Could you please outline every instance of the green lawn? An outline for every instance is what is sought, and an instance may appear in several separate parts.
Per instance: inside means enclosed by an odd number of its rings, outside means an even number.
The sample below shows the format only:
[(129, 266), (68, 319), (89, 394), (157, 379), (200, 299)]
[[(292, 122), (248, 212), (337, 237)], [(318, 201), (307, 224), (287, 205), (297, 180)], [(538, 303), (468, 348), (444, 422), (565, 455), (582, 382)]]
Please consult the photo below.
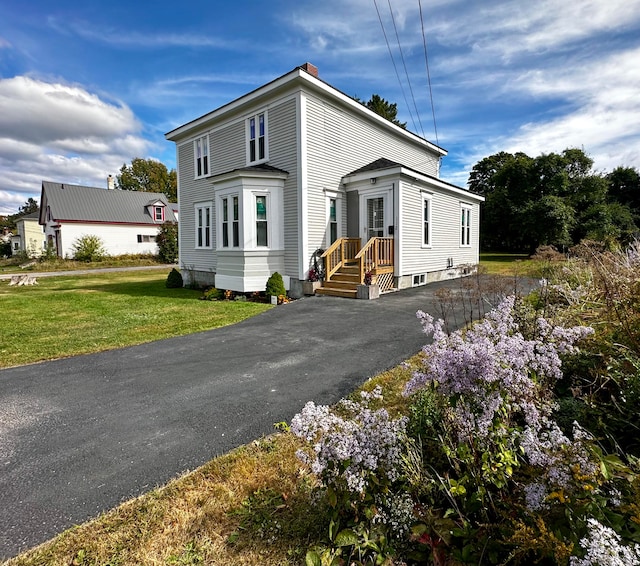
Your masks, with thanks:
[(37, 286), (11, 287), (7, 281), (0, 281), (0, 309), (3, 326), (0, 341), (0, 368), (122, 347), (214, 328), (235, 323), (269, 309), (270, 305), (257, 303), (224, 301), (220, 302), (200, 301), (201, 292), (187, 289), (166, 289), (165, 284), (167, 272), (155, 270), (151, 271), (109, 273), (63, 277), (39, 278)]
[(480, 267), (488, 273), (496, 275), (501, 275), (531, 277), (539, 277), (541, 272), (542, 261), (529, 259), (528, 254), (499, 253), (489, 252), (484, 252), (480, 254)]

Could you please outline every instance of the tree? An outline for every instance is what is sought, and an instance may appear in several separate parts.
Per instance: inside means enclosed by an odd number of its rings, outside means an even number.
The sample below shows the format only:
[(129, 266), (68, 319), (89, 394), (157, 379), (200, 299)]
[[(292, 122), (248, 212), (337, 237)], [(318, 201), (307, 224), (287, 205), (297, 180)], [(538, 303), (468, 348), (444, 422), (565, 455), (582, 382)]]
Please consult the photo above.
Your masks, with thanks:
[(636, 214), (640, 214), (640, 174), (635, 168), (625, 167), (618, 167), (606, 176), (609, 183), (609, 193), (611, 197), (621, 204), (628, 205)]
[(39, 206), (37, 201), (31, 197), (29, 197), (25, 204), (19, 208), (19, 213), (18, 211), (17, 217), (19, 217), (39, 211)]
[[(610, 241), (614, 239), (626, 242), (637, 229), (629, 212), (640, 212), (633, 209), (633, 195), (640, 195), (640, 187), (635, 170), (618, 169), (607, 177), (592, 171), (593, 161), (582, 149), (570, 148), (560, 153), (551, 153), (532, 158), (523, 153), (512, 154), (501, 152), (483, 159), (474, 166), (470, 174), (468, 186), (471, 190), (486, 197), (481, 223), (481, 244), (484, 249), (512, 251), (535, 250), (539, 245), (548, 244), (565, 247), (587, 237)], [(614, 194), (620, 207), (613, 207), (609, 194), (610, 187), (615, 187)]]
[(171, 202), (177, 202), (177, 175), (175, 169), (169, 171), (165, 165), (158, 161), (151, 159), (134, 158), (130, 165), (123, 164), (120, 170), (120, 174), (116, 176), (117, 187), (122, 190), (128, 190), (148, 192), (164, 193)]
[(160, 228), (156, 240), (158, 247), (158, 254), (161, 261), (169, 264), (176, 263), (178, 259), (178, 227), (176, 222), (164, 222)]
[(391, 103), (376, 94), (372, 94), (371, 98), (366, 103), (357, 97), (354, 99), (362, 104), (372, 111), (402, 128), (406, 129), (406, 122), (402, 123), (397, 119), (397, 103)]

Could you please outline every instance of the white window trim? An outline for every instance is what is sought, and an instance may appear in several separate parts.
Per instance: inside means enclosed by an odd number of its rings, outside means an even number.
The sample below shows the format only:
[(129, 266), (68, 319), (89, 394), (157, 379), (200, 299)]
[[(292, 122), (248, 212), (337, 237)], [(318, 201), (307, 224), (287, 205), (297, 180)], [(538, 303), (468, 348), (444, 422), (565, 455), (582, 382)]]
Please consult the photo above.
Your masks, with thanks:
[[(194, 208), (194, 225), (195, 229), (194, 248), (197, 249), (213, 249), (214, 245), (214, 210), (213, 203), (210, 201), (205, 202), (195, 203)], [(209, 209), (209, 225), (208, 229), (209, 233), (209, 245), (198, 245), (198, 235), (200, 228), (198, 222), (199, 220), (198, 209)], [(206, 226), (203, 226), (203, 236), (205, 235)], [(203, 237), (203, 242), (206, 242), (206, 238)]]
[[(248, 165), (254, 165), (264, 163), (269, 160), (269, 134), (268, 113), (266, 109), (257, 112), (247, 117), (245, 121), (246, 160)], [(258, 155), (258, 150), (257, 145), (259, 137), (258, 127), (260, 114), (264, 116), (264, 128), (265, 132), (264, 137), (264, 148), (265, 154), (263, 158), (258, 158), (252, 161), (251, 162), (250, 143), (250, 122), (252, 118), (256, 120), (256, 158)]]
[[(238, 250), (244, 248), (243, 227), (243, 205), (242, 192), (236, 189), (231, 191), (226, 190), (218, 195), (216, 202), (217, 211), (218, 211), (217, 217), (220, 221), (216, 223), (217, 245), (215, 249), (224, 251), (227, 250)], [(233, 246), (233, 201), (234, 197), (238, 199), (238, 246)], [(225, 198), (227, 200), (229, 233), (229, 246), (223, 246), (224, 237), (223, 233), (224, 203)]]
[[(460, 227), (459, 225), (460, 233), (460, 247), (464, 247), (466, 248), (471, 247), (471, 232), (472, 214), (473, 206), (463, 203), (461, 203), (460, 208), (461, 213), (459, 217), (460, 221)], [(463, 218), (462, 214), (466, 211), (467, 224), (463, 223)]]
[[(208, 134), (198, 137), (193, 141), (194, 173), (194, 178), (197, 179), (208, 177), (211, 169), (210, 148), (209, 138)], [(206, 154), (203, 150), (203, 165), (204, 163), (204, 158), (206, 155), (206, 171), (203, 166), (203, 170), (202, 174), (198, 175), (198, 168), (197, 164), (198, 156), (198, 144), (204, 140), (206, 143)]]
[[(420, 233), (421, 243), (421, 247), (425, 249), (429, 249), (433, 247), (433, 212), (432, 207), (433, 201), (431, 193), (421, 192), (421, 210), (422, 208)], [(428, 243), (425, 243), (424, 234), (424, 227), (425, 221), (428, 222)], [(424, 205), (425, 201), (428, 201), (428, 219), (424, 219)]]
[[(251, 191), (251, 214), (252, 218), (251, 227), (251, 238), (252, 248), (260, 250), (270, 250), (273, 246), (273, 239), (272, 232), (273, 226), (273, 221), (271, 192), (266, 190)], [(267, 246), (258, 246), (257, 239), (257, 206), (256, 208), (257, 198), (262, 196), (266, 197), (266, 212), (267, 234)]]
[(325, 190), (326, 225), (326, 237), (325, 239), (327, 248), (332, 245), (331, 239), (330, 224), (331, 221), (330, 216), (330, 205), (333, 198), (336, 202), (336, 212), (337, 234), (338, 240), (341, 236), (342, 232), (342, 195), (339, 193)]

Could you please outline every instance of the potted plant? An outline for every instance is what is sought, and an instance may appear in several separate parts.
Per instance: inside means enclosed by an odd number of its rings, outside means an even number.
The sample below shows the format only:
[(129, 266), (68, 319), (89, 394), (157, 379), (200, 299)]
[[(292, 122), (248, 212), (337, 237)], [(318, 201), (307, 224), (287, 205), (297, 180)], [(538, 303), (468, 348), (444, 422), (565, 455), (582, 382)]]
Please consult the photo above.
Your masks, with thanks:
[(303, 295), (314, 295), (317, 289), (321, 287), (322, 283), (319, 277), (319, 275), (315, 268), (310, 268), (308, 274), (308, 279), (305, 281), (303, 281)]
[(370, 300), (379, 298), (380, 290), (378, 284), (374, 283), (374, 279), (372, 271), (366, 271), (364, 278), (364, 284), (358, 285), (357, 288), (357, 299), (363, 299)]

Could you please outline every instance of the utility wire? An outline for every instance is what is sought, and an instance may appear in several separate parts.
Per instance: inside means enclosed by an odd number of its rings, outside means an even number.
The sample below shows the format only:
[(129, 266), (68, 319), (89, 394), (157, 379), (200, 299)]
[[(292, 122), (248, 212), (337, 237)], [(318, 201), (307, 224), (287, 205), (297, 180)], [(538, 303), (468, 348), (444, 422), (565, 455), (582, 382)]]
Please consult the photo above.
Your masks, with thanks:
[(436, 142), (436, 145), (440, 146), (439, 145), (438, 135), (436, 122), (435, 109), (433, 101), (433, 97), (431, 80), (428, 60), (427, 47), (422, 8), (421, 4), (421, 0), (418, 0), (422, 34), (425, 60), (428, 83), (429, 92), (432, 112), (434, 129)]
[(425, 136), (424, 131), (417, 106), (410, 79), (402, 49), (395, 20), (392, 9), (390, 0), (388, 0), (388, 4), (395, 33), (398, 46), (406, 77), (414, 107), (418, 121), (420, 125), (420, 129), (423, 139)]
[(415, 130), (417, 130), (415, 120), (406, 96), (406, 95), (393, 55), (381, 17), (376, 0), (373, 0), (385, 40), (394, 68), (398, 82), (402, 91), (404, 99), (406, 104)]

